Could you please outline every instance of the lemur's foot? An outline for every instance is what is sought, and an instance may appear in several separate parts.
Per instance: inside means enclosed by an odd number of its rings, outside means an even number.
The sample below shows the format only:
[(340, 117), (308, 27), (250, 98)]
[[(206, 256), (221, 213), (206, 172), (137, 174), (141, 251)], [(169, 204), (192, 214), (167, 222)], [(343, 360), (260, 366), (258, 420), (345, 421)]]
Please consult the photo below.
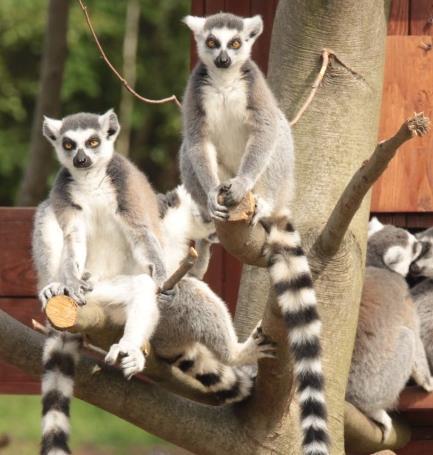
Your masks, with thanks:
[(257, 346), (257, 359), (266, 358), (276, 358), (276, 343), (272, 341), (272, 340), (269, 336), (264, 334), (261, 325), (258, 325), (252, 334), (252, 338)]
[(270, 216), (272, 212), (272, 207), (267, 201), (262, 198), (261, 198), (256, 195), (254, 195), (255, 199), (255, 209), (253, 217), (251, 221), (251, 225), (255, 226), (261, 219), (266, 218)]
[(130, 343), (129, 342), (120, 340), (118, 344), (113, 344), (110, 349), (105, 358), (106, 363), (113, 366), (118, 361), (125, 377), (129, 380), (136, 374), (144, 370), (145, 364), (145, 357), (141, 349)]
[(79, 304), (85, 304), (84, 295), (79, 291), (75, 291), (73, 287), (60, 282), (53, 282), (44, 287), (39, 293), (38, 297), (42, 304), (42, 308), (45, 309), (46, 305), (51, 298), (61, 295), (65, 295), (70, 297)]
[(385, 410), (378, 410), (373, 412), (367, 413), (368, 416), (378, 423), (382, 430), (382, 443), (384, 443), (388, 440), (393, 428), (392, 420), (388, 414)]
[(174, 288), (175, 289), (164, 290), (166, 291), (161, 291), (158, 295), (158, 303), (162, 304), (163, 305), (170, 305), (173, 301), (176, 295), (176, 289)]
[(238, 205), (250, 190), (253, 186), (251, 180), (246, 177), (237, 176), (225, 182), (219, 186), (221, 195), (223, 196), (225, 206), (229, 207)]

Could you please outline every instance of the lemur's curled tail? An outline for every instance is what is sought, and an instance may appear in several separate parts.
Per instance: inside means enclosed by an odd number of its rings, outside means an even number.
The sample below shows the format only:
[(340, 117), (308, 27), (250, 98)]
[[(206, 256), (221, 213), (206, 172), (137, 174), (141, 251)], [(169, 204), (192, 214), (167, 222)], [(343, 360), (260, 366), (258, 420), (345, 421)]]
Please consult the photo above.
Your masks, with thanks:
[(213, 395), (221, 404), (233, 403), (242, 401), (251, 395), (257, 373), (257, 365), (228, 366), (219, 361), (205, 346), (199, 344), (195, 344), (183, 353), (171, 359), (163, 359), (179, 370), (193, 380), (199, 382), (206, 393)]
[(70, 454), (71, 452), (68, 446), (69, 430), (69, 411), (70, 401), (73, 394), (73, 389), (75, 370), (78, 359), (81, 340), (80, 336), (51, 330), (44, 345), (43, 356), (42, 401), (43, 407), (41, 455), (55, 455)]
[(289, 344), (294, 357), (294, 373), (297, 386), (300, 410), (301, 426), (303, 434), (303, 455), (327, 455), (329, 451), (329, 438), (327, 426), (327, 413), (324, 394), (324, 381), (321, 363), (321, 349), (320, 340), (321, 324), (317, 310), (317, 302), (308, 261), (301, 246), (299, 234), (292, 225), (288, 214), (282, 213), (277, 216), (263, 220), (263, 225), (268, 232), (267, 245), (268, 266), (272, 282), (280, 308), (288, 329)]

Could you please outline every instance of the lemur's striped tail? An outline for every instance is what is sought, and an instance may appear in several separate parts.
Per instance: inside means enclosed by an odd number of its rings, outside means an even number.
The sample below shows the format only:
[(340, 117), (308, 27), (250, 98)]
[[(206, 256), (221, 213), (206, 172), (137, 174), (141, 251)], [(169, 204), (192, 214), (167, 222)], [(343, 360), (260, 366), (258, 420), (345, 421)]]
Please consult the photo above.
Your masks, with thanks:
[(204, 392), (211, 394), (222, 404), (234, 403), (242, 401), (251, 395), (257, 373), (257, 365), (228, 366), (219, 361), (206, 347), (197, 343), (183, 353), (171, 359), (163, 359), (191, 379), (200, 383)]
[(301, 424), (303, 435), (303, 455), (327, 455), (329, 451), (329, 438), (327, 426), (327, 412), (324, 393), (324, 381), (321, 363), (321, 349), (320, 340), (321, 324), (317, 310), (317, 302), (310, 270), (307, 259), (302, 248), (299, 234), (292, 225), (288, 214), (284, 213), (262, 221), (268, 233), (267, 245), (268, 265), (271, 279), (281, 311), (288, 328), (289, 343), (294, 359), (294, 374), (297, 385)]
[(57, 455), (70, 454), (71, 452), (68, 446), (69, 430), (69, 412), (70, 400), (73, 394), (74, 375), (79, 353), (81, 338), (77, 335), (51, 330), (45, 343), (43, 353), (42, 401), (43, 408), (42, 413), (42, 428), (41, 455)]

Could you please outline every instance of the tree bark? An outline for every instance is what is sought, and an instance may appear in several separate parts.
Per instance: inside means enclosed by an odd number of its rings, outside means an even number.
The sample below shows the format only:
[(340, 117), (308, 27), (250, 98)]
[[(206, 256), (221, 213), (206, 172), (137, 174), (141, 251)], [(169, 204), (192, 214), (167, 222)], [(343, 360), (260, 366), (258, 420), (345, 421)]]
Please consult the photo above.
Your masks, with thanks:
[[(369, 213), (369, 198), (365, 200), (353, 220), (340, 248), (332, 259), (326, 256), (316, 244), (316, 240), (346, 185), (356, 170), (375, 148), (383, 79), (384, 49), (389, 2), (346, 0), (280, 0), (275, 17), (269, 63), (269, 82), (288, 119), (293, 118), (302, 105), (321, 66), (320, 56), (323, 48), (331, 48), (338, 58), (332, 58), (322, 83), (309, 107), (294, 128), (297, 190), (293, 207), (294, 220), (301, 233), (313, 272), (323, 326), (323, 357), (333, 454), (344, 454), (343, 429), (346, 385), (356, 329), (365, 255), (367, 222)], [(237, 328), (245, 335), (253, 326), (255, 318), (263, 312), (269, 288), (267, 271), (248, 266), (243, 273), (236, 316)], [(278, 453), (297, 454), (299, 449), (293, 443), (288, 445), (283, 435), (291, 434), (295, 439), (298, 435), (295, 406), (290, 405), (293, 416), (280, 423), (278, 431), (268, 433), (264, 440)], [(263, 393), (272, 377), (279, 374), (278, 366), (269, 367), (267, 361), (265, 368), (261, 367), (255, 400), (271, 400), (270, 391)], [(265, 318), (265, 333), (276, 323)], [(290, 402), (290, 395), (276, 388), (285, 398), (287, 406)], [(267, 407), (263, 401), (261, 407)]]
[[(123, 75), (133, 89), (135, 88), (136, 78), (136, 64), (140, 14), (140, 5), (138, 0), (128, 0), (127, 7), (125, 25), (125, 30), (123, 46)], [(116, 147), (117, 151), (125, 156), (129, 156), (130, 139), (134, 98), (132, 94), (122, 88), (119, 112), (120, 123), (122, 127)]]
[(18, 205), (25, 206), (33, 206), (39, 203), (45, 196), (48, 190), (47, 180), (52, 170), (54, 161), (50, 145), (42, 135), (42, 129), (43, 115), (56, 118), (61, 114), (60, 99), (65, 62), (67, 54), (67, 35), (69, 8), (70, 1), (66, 0), (50, 0), (48, 7), (48, 16), (42, 58), (39, 88), (33, 119), (29, 152), (29, 163), (26, 169), (21, 183), (17, 201)]

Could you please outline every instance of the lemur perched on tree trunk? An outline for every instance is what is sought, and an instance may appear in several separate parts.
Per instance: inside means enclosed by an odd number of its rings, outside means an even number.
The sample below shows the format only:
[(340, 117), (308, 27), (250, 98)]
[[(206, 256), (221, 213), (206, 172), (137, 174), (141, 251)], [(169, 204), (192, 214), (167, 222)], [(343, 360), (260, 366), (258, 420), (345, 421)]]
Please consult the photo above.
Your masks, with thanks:
[(187, 16), (184, 21), (194, 34), (200, 61), (190, 76), (182, 105), (184, 137), (180, 152), (180, 166), (183, 183), (207, 218), (222, 221), (227, 220), (229, 207), (237, 204), (251, 191), (255, 194), (257, 207), (253, 222), (262, 222), (268, 231), (266, 253), (271, 280), (289, 333), (289, 344), (294, 356), (294, 371), (298, 389), (303, 437), (303, 453), (311, 455), (327, 455), (329, 441), (322, 369), (320, 337), (321, 327), (310, 269), (300, 241), (300, 236), (291, 223), (290, 206), (294, 188), (294, 149), (290, 125), (278, 105), (257, 65), (250, 58), (252, 46), (262, 31), (263, 25), (261, 17), (242, 18), (231, 14), (219, 13), (206, 18)]
[[(191, 205), (186, 205), (185, 216), (191, 217), (185, 222), (181, 209), (173, 222), (170, 209), (165, 212), (165, 223), (161, 223), (157, 198), (146, 178), (130, 161), (114, 152), (114, 142), (120, 128), (116, 115), (110, 111), (103, 115), (80, 113), (57, 120), (45, 118), (43, 133), (53, 145), (62, 166), (48, 200), (37, 208), (33, 237), (33, 256), (38, 278), (39, 297), (44, 307), (51, 296), (70, 295), (78, 304), (95, 303), (104, 306), (116, 323), (125, 325), (124, 334), (120, 341), (111, 347), (106, 357), (107, 364), (119, 362), (125, 376), (129, 379), (145, 367), (145, 359), (141, 350), (144, 340), (151, 340), (156, 355), (166, 359), (200, 382), (224, 402), (238, 400), (248, 395), (251, 388), (251, 375), (242, 369), (226, 368), (218, 380), (201, 360), (207, 351), (213, 354), (215, 363), (229, 367), (253, 364), (260, 358), (272, 356), (273, 347), (257, 328), (243, 344), (239, 342), (226, 306), (203, 282), (191, 276), (183, 279), (178, 285), (175, 293), (157, 296), (157, 288), (183, 257), (189, 240), (206, 240), (210, 223), (194, 228), (194, 215), (188, 215)], [(67, 442), (69, 433), (69, 404), (73, 391), (74, 370), (77, 362), (80, 336), (52, 330), (44, 346), (42, 387), (43, 401), (43, 435), (41, 451), (42, 455), (70, 453)]]

